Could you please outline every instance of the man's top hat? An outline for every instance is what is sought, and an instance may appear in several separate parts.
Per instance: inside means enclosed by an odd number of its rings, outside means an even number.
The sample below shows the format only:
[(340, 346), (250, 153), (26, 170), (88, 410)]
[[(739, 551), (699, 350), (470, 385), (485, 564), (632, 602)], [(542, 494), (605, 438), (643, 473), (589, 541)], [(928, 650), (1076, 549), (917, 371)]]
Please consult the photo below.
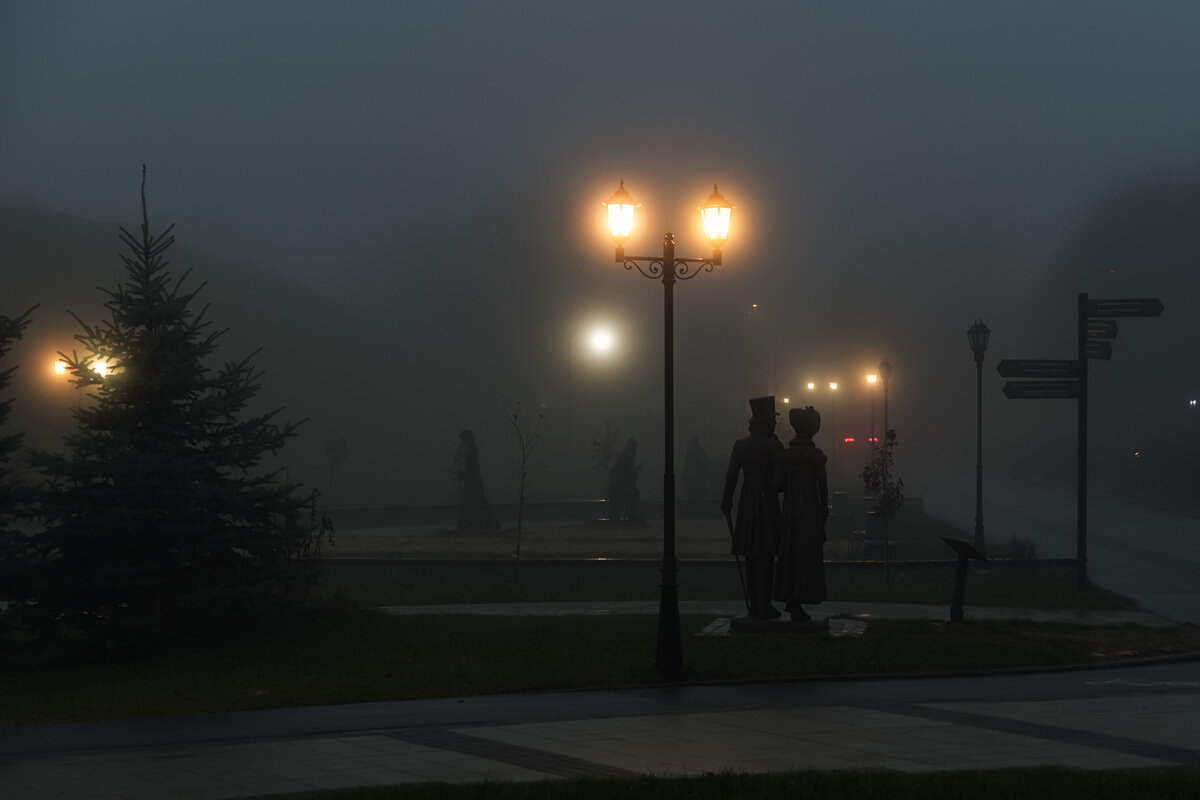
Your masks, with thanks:
[(756, 423), (775, 422), (775, 418), (779, 415), (775, 410), (775, 398), (772, 394), (768, 396), (758, 397), (749, 399), (752, 412), (751, 423)]

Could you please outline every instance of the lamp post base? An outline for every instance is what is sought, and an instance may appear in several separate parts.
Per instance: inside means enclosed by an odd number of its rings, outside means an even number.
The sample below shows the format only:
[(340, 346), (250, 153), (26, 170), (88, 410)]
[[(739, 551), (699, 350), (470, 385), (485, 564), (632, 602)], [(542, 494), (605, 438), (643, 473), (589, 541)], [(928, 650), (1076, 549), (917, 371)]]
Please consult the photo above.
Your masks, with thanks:
[(684, 671), (681, 644), (681, 631), (678, 600), (678, 589), (674, 568), (663, 568), (663, 582), (660, 586), (660, 602), (658, 622), (655, 670), (664, 680), (671, 681), (679, 680)]

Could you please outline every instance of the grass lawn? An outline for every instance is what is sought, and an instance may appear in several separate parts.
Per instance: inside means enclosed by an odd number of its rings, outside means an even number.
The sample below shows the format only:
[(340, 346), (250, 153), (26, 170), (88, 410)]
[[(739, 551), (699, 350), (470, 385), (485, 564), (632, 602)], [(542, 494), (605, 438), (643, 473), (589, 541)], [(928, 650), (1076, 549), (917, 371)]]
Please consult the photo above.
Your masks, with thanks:
[(652, 800), (835, 800), (854, 798), (861, 800), (1069, 800), (1131, 800), (1138, 797), (1159, 800), (1186, 800), (1200, 796), (1200, 770), (1190, 769), (1085, 772), (1060, 768), (1029, 768), (929, 774), (925, 775), (882, 772), (836, 772), (812, 771), (777, 774), (722, 773), (688, 778), (640, 778), (625, 780), (582, 780), (508, 784), (494, 783), (461, 786), (433, 784), (315, 792), (286, 796), (295, 800), (515, 800), (609, 800), (613, 798), (645, 798)]
[[(657, 562), (647, 562), (636, 568), (614, 563), (584, 563), (571, 566), (545, 566), (534, 560), (522, 563), (519, 580), (515, 579), (511, 563), (438, 564), (426, 561), (412, 566), (389, 564), (328, 565), (324, 586), (328, 595), (337, 592), (359, 606), (518, 602), (658, 600), (660, 577)], [(1074, 567), (1026, 562), (1005, 566), (972, 563), (968, 573), (965, 602), (968, 609), (972, 606), (1001, 606), (1033, 608), (1133, 609), (1137, 605), (1132, 599), (1094, 585), (1080, 590)], [(882, 564), (860, 565), (826, 564), (828, 599), (840, 601), (915, 603), (949, 606), (953, 595), (954, 567), (893, 563), (888, 584)], [(741, 590), (732, 556), (726, 561), (680, 566), (680, 598), (684, 600), (741, 600)]]
[[(586, 617), (394, 617), (368, 612), (342, 612), (306, 623), (213, 641), (175, 642), (151, 656), (119, 663), (63, 666), (0, 662), (0, 726), (447, 696), (621, 686), (654, 682), (655, 616)], [(1102, 627), (1016, 622), (971, 622), (955, 625), (922, 621), (873, 621), (862, 638), (820, 636), (695, 636), (712, 618), (683, 617), (684, 655), (691, 680), (733, 680), (1076, 664), (1153, 655), (1200, 652), (1200, 631), (1190, 625), (1167, 628)]]

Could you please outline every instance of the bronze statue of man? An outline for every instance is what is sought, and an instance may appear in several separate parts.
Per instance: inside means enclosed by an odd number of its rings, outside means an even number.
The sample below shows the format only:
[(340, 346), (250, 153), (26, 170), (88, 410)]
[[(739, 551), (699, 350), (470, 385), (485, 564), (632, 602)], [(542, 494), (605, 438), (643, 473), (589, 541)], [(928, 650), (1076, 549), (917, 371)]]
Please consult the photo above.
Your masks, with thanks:
[(727, 519), (731, 518), (734, 492), (740, 475), (742, 479), (735, 521), (731, 522), (732, 554), (744, 556), (746, 561), (746, 585), (750, 619), (773, 619), (781, 615), (771, 604), (774, 559), (779, 547), (781, 523), (778, 495), (772, 483), (776, 462), (784, 448), (775, 434), (776, 418), (774, 395), (749, 399), (752, 415), (749, 421), (749, 435), (735, 441), (729, 463), (720, 507)]
[(813, 443), (813, 437), (820, 428), (820, 415), (811, 405), (803, 409), (795, 408), (789, 412), (789, 420), (795, 431), (795, 437), (777, 459), (772, 486), (783, 493), (782, 534), (776, 569), (774, 599), (784, 602), (793, 622), (810, 619), (801, 604), (816, 604), (826, 600), (826, 585), (823, 564), (823, 544), (826, 539), (825, 528), (829, 513), (826, 466), (827, 456)]

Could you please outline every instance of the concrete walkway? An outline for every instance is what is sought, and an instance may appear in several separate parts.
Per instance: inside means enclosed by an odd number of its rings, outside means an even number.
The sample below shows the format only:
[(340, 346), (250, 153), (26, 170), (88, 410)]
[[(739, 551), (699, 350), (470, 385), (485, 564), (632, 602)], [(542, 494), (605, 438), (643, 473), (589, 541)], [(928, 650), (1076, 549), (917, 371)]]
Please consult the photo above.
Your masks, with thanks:
[[(1195, 662), (1081, 671), (934, 679), (860, 680), (718, 686), (681, 686), (378, 703), (0, 729), (0, 795), (7, 800), (58, 798), (247, 798), (318, 789), (407, 783), (547, 780), (586, 776), (685, 775), (724, 770), (881, 769), (913, 772), (1056, 764), (1083, 769), (1141, 768), (1200, 764), (1200, 665)], [(651, 613), (658, 604), (529, 604), (478, 607), (477, 613)], [(824, 604), (821, 611), (887, 617), (947, 614), (943, 607)], [(1159, 618), (1106, 612), (1070, 612), (1071, 621), (1133, 621), (1160, 624)], [(967, 609), (974, 616), (1062, 619), (1061, 612)], [(684, 604), (684, 613), (737, 614), (737, 604)], [(394, 613), (465, 613), (466, 606), (395, 609)]]

